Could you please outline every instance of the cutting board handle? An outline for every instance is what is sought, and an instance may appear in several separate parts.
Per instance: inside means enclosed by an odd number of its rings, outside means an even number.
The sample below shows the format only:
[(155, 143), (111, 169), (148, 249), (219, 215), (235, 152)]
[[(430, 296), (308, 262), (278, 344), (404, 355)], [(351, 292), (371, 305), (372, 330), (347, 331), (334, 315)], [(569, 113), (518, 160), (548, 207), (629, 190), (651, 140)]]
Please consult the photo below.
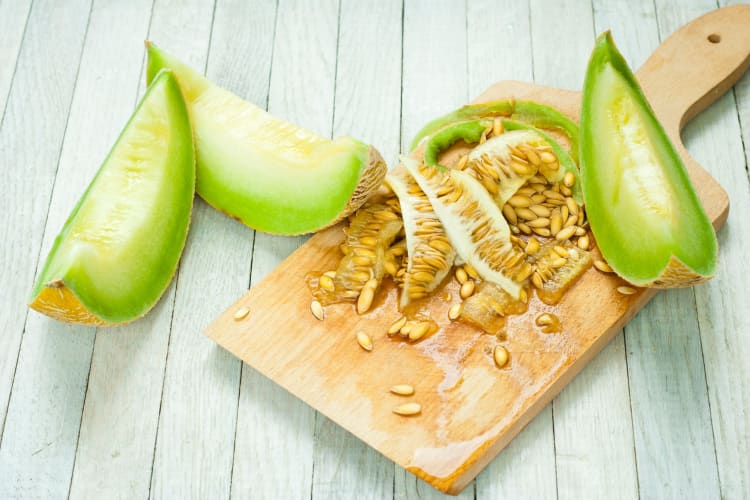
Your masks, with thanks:
[(733, 86), (750, 66), (750, 4), (729, 6), (712, 11), (684, 25), (663, 42), (636, 73), (648, 98), (668, 132), (678, 133), (684, 125)]

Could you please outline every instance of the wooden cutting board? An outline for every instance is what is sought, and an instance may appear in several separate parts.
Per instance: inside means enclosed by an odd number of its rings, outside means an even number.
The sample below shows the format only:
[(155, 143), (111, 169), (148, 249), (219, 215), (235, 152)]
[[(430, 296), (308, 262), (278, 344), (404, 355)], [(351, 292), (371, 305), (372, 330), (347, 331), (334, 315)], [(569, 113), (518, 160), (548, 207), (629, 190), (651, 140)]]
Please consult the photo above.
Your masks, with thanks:
[[(359, 317), (351, 304), (330, 305), (322, 322), (310, 314), (311, 295), (304, 280), (307, 273), (335, 269), (340, 257), (338, 246), (343, 240), (342, 226), (336, 226), (314, 236), (210, 325), (205, 332), (220, 345), (400, 465), (443, 492), (458, 494), (561, 389), (566, 385), (657, 292), (646, 288), (629, 297), (615, 292), (622, 281), (590, 269), (555, 308), (532, 299), (526, 315), (508, 318), (507, 336), (499, 339), (463, 324), (448, 321), (446, 312), (459, 295), (454, 282), (425, 306), (440, 326), (440, 332), (415, 345), (385, 336), (388, 326), (399, 317), (395, 288), (380, 291), (373, 311)], [(731, 87), (750, 66), (750, 5), (738, 5), (714, 11), (685, 25), (659, 46), (637, 74), (655, 110), (682, 155), (707, 212), (717, 229), (726, 221), (729, 203), (725, 190), (688, 155), (678, 135), (682, 126)], [(578, 120), (580, 93), (507, 80), (493, 85), (474, 102), (487, 102), (511, 97), (550, 104)], [(539, 311), (553, 311), (562, 320), (562, 333), (543, 334), (533, 321)], [(501, 370), (494, 365), (491, 349), (499, 342), (511, 353), (508, 367)], [(419, 416), (404, 417), (391, 413), (394, 407), (410, 400), (423, 405)], [(408, 399), (389, 393), (389, 386), (406, 383), (415, 386), (416, 394)], [(362, 330), (374, 339), (373, 352), (361, 350), (354, 337)], [(234, 320), (234, 312), (244, 306), (251, 310), (247, 318)], [(455, 299), (445, 301), (447, 292)]]

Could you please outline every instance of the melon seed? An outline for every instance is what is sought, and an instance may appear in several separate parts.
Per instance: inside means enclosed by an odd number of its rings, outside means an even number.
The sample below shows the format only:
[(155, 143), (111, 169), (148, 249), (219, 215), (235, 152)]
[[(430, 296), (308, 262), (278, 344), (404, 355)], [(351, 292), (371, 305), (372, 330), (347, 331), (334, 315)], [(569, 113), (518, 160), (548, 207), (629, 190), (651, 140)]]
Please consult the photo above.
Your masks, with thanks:
[(366, 333), (359, 331), (356, 336), (358, 344), (366, 351), (372, 351), (373, 347), (372, 339)]
[(320, 276), (319, 281), (319, 287), (324, 290), (331, 291), (335, 290), (333, 279), (329, 276), (324, 274)]
[(410, 396), (414, 394), (414, 389), (412, 385), (406, 384), (399, 384), (391, 387), (390, 390), (391, 393), (402, 396)]
[(405, 324), (407, 320), (406, 316), (402, 316), (394, 322), (389, 328), (387, 331), (388, 335), (393, 335), (399, 332), (401, 329)]
[(317, 319), (322, 321), (324, 318), (324, 311), (322, 305), (319, 301), (315, 300), (313, 300), (310, 307), (312, 313)]
[(473, 280), (468, 280), (462, 284), (461, 288), (459, 293), (461, 298), (465, 300), (473, 294), (475, 289), (475, 284)]
[(508, 362), (509, 358), (509, 354), (506, 348), (500, 345), (496, 345), (493, 351), (493, 357), (496, 364), (498, 368), (503, 368)]
[(461, 313), (462, 305), (459, 303), (452, 305), (448, 312), (448, 316), (451, 321), (457, 320)]
[(637, 290), (631, 287), (627, 286), (621, 286), (617, 288), (617, 291), (621, 294), (626, 295), (630, 295), (634, 294), (638, 291)]
[(603, 273), (612, 273), (613, 271), (611, 267), (605, 262), (602, 260), (597, 260), (593, 262), (596, 269)]
[(245, 307), (241, 307), (234, 313), (233, 317), (235, 321), (238, 321), (243, 319), (249, 314), (250, 310), (249, 308)]
[(419, 414), (421, 411), (421, 406), (417, 403), (406, 403), (401, 405), (400, 405), (393, 409), (393, 412), (399, 415), (404, 416), (411, 416)]

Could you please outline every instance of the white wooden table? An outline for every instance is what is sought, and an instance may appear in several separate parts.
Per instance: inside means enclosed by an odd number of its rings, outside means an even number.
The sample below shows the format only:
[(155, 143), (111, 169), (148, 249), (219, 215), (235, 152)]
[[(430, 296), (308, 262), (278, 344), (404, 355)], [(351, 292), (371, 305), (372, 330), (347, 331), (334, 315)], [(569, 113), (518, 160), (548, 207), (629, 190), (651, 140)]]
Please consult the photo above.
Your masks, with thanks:
[[(294, 499), (433, 498), (441, 495), (211, 343), (200, 329), (304, 241), (256, 233), (196, 202), (190, 234), (178, 275), (156, 309), (144, 319), (124, 328), (96, 329), (61, 324), (28, 310), (25, 304), (35, 276), (57, 232), (114, 141), (144, 89), (142, 39), (149, 38), (201, 69), (213, 80), (278, 115), (326, 135), (350, 134), (376, 145), (391, 164), (424, 121), (464, 103), (498, 79), (520, 79), (578, 90), (595, 34), (609, 27), (630, 63), (638, 67), (659, 42), (683, 23), (718, 6), (714, 0), (419, 1), (169, 0), (0, 0), (0, 184), (5, 200), (0, 233), (0, 498), (267, 498)], [(750, 150), (750, 75), (690, 125), (683, 134), (690, 151), (731, 194), (730, 220), (720, 233), (721, 263), (716, 279), (697, 288), (660, 293), (462, 494), (461, 498), (494, 499), (670, 498), (737, 499), (750, 497), (750, 315), (748, 311), (747, 249), (750, 244), (750, 186), (747, 167)]]

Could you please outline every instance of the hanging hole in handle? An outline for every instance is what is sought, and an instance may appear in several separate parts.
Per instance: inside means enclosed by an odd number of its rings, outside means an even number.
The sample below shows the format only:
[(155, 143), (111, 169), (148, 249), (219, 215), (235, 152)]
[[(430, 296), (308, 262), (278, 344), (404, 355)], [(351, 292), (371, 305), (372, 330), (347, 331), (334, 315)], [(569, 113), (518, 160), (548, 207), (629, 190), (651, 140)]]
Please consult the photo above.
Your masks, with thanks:
[(718, 34), (715, 33), (708, 35), (707, 39), (710, 43), (717, 44), (721, 41), (721, 36)]

